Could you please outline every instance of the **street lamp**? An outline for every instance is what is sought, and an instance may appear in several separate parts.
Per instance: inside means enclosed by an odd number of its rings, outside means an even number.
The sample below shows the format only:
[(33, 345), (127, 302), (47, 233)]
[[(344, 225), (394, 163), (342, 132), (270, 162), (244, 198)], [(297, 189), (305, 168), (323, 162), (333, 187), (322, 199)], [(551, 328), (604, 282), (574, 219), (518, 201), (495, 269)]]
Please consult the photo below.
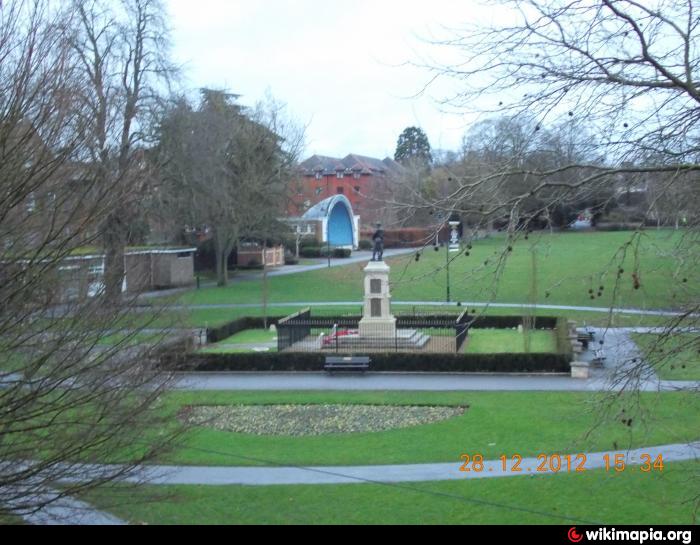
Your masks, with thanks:
[(445, 243), (446, 251), (446, 302), (449, 303), (451, 302), (450, 287), (450, 276), (449, 272), (450, 258), (450, 248), (449, 244)]
[[(456, 221), (446, 221), (449, 216), (446, 216), (441, 219), (442, 222), (446, 222), (451, 228), (449, 240), (444, 242), (446, 250), (446, 302), (451, 303), (450, 280), (450, 274), (449, 270), (450, 262), (450, 254), (453, 253), (460, 252), (460, 244), (458, 228), (462, 222)], [(439, 251), (439, 247), (443, 244), (439, 240), (439, 234), (446, 223), (440, 223), (441, 227), (437, 232), (435, 236), (435, 252)]]

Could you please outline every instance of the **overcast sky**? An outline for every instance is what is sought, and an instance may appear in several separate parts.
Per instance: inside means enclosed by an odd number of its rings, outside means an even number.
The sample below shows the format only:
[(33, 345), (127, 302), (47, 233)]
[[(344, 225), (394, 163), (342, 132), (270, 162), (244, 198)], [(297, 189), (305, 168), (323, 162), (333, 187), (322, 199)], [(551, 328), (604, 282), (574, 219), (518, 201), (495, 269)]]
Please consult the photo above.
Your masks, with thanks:
[(305, 157), (316, 153), (341, 157), (353, 153), (378, 157), (393, 156), (398, 136), (406, 126), (421, 126), (427, 133), (433, 148), (458, 149), (467, 121), (459, 116), (442, 113), (436, 98), (449, 94), (451, 84), (445, 83), (431, 89), (430, 96), (410, 98), (422, 89), (431, 76), (427, 72), (404, 64), (430, 54), (425, 38), (444, 36), (443, 28), (494, 16), (468, 0), (166, 0), (172, 22), (175, 59), (184, 66), (187, 86), (223, 88), (242, 95), (241, 103), (252, 105), (269, 91), (276, 99), (285, 103), (298, 121), (308, 125)]

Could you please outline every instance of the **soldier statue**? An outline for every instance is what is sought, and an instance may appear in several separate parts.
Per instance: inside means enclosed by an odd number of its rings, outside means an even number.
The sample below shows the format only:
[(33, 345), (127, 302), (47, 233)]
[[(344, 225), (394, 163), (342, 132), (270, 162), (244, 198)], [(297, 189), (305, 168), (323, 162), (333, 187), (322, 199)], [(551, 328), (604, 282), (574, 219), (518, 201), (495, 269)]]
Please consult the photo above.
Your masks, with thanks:
[(376, 230), (372, 238), (374, 244), (372, 261), (383, 261), (384, 243), (384, 231), (382, 227), (381, 223), (376, 223)]

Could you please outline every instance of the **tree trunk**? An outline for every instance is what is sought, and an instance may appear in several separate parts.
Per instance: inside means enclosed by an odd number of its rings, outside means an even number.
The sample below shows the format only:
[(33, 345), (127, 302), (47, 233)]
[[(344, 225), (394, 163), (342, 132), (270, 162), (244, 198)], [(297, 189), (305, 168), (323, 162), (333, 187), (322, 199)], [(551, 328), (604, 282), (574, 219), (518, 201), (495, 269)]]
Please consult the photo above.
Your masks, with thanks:
[(215, 258), (216, 262), (217, 284), (220, 288), (228, 284), (227, 265), (227, 258), (223, 243), (218, 235), (215, 235)]
[(105, 291), (105, 297), (109, 304), (116, 304), (121, 300), (122, 290), (125, 277), (125, 262), (126, 231), (118, 212), (110, 215), (105, 222), (103, 236), (105, 255), (104, 277)]

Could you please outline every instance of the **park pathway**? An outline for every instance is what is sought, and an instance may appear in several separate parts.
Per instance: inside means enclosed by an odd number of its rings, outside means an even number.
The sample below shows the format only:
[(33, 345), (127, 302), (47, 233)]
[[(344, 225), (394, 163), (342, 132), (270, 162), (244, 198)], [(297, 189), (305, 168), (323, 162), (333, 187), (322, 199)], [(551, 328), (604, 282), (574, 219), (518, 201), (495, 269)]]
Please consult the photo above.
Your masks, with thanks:
[[(437, 307), (472, 308), (490, 308), (532, 310), (555, 310), (581, 312), (626, 314), (627, 315), (665, 317), (677, 317), (682, 316), (699, 317), (699, 314), (692, 314), (679, 310), (624, 308), (596, 307), (578, 306), (508, 303), (463, 302), (413, 301), (398, 301), (392, 300), (392, 306), (403, 307)], [(363, 303), (359, 301), (300, 301), (288, 302), (272, 301), (268, 302), (268, 307), (344, 307), (348, 306), (361, 307)], [(169, 305), (168, 308), (174, 310), (240, 309), (249, 309), (260, 308), (260, 303), (221, 303), (219, 304), (205, 304)], [(147, 310), (151, 308), (147, 306), (140, 309)]]
[(18, 514), (27, 524), (36, 525), (89, 525), (110, 526), (127, 524), (126, 522), (108, 513), (96, 509), (86, 503), (70, 497), (59, 497), (55, 491), (47, 490), (43, 492), (35, 492), (35, 504), (44, 504), (42, 508), (35, 511)]
[(400, 373), (331, 374), (320, 372), (302, 372), (274, 373), (268, 372), (184, 373), (177, 376), (173, 387), (180, 390), (205, 391), (248, 391), (263, 390), (286, 391), (296, 390), (317, 391), (541, 391), (571, 391), (588, 392), (633, 390), (653, 392), (662, 391), (700, 390), (700, 381), (671, 381), (661, 380), (650, 366), (645, 363), (639, 349), (630, 337), (630, 333), (661, 333), (663, 328), (636, 328), (593, 329), (596, 341), (578, 358), (584, 361), (591, 361), (594, 357), (593, 349), (603, 348), (606, 358), (605, 367), (591, 369), (590, 379), (575, 379), (566, 374), (514, 374)]
[[(523, 391), (584, 392), (619, 391), (630, 386), (628, 382), (614, 381), (597, 371), (589, 380), (573, 379), (565, 375), (524, 375), (520, 376), (487, 374), (373, 373), (364, 374), (332, 375), (325, 373), (190, 373), (178, 375), (174, 384), (174, 389), (194, 391), (384, 391)], [(700, 382), (684, 381), (661, 381), (657, 379), (645, 381), (637, 386), (640, 391), (675, 391), (700, 389)]]
[[(297, 265), (289, 265), (276, 269), (269, 270), (267, 274), (268, 278), (293, 275), (330, 268), (342, 267), (370, 261), (372, 257), (372, 252), (362, 251), (354, 251), (352, 257), (343, 259), (331, 258), (329, 266), (328, 258), (313, 259), (311, 264)], [(192, 287), (146, 292), (139, 295), (138, 299), (143, 300), (156, 299), (186, 292), (191, 291)], [(235, 281), (249, 281), (260, 280), (263, 276), (263, 272), (242, 272), (234, 275), (231, 279)], [(414, 248), (406, 248), (402, 249), (389, 249), (384, 252), (385, 259), (410, 254), (418, 250)], [(216, 281), (207, 281), (200, 284), (202, 288), (216, 287)]]
[[(521, 464), (522, 472), (514, 472), (509, 465), (505, 471), (500, 460), (485, 461), (483, 471), (460, 472), (460, 453), (455, 453), (455, 461), (450, 463), (414, 464), (406, 465), (283, 467), (203, 467), (181, 466), (150, 466), (127, 478), (134, 482), (144, 481), (160, 485), (240, 485), (253, 486), (317, 484), (383, 483), (423, 482), (544, 475), (569, 472), (564, 460), (561, 471), (552, 471), (548, 466), (545, 471), (537, 471), (541, 461), (536, 458), (524, 458)], [(606, 465), (605, 456), (614, 461), (614, 455), (624, 455), (626, 466), (638, 467), (647, 462), (642, 457), (647, 454), (654, 460), (661, 454), (664, 463), (697, 460), (700, 456), (700, 441), (689, 444), (675, 444), (626, 450), (606, 451), (586, 454), (585, 470), (604, 469)], [(571, 453), (572, 461), (579, 453)], [(565, 455), (561, 454), (562, 459), (566, 460)], [(557, 453), (545, 453), (550, 456)]]

